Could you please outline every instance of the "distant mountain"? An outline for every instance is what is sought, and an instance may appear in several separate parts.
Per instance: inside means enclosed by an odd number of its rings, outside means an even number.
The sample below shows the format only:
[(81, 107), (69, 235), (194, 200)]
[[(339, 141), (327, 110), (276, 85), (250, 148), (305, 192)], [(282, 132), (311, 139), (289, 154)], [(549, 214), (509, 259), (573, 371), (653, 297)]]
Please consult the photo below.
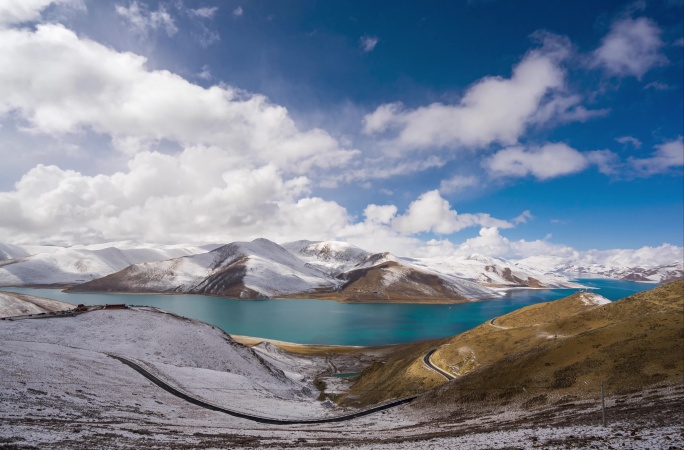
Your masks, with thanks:
[(484, 286), (497, 287), (563, 288), (580, 287), (580, 285), (570, 282), (564, 275), (546, 272), (521, 264), (478, 254), (473, 254), (466, 258), (449, 257), (435, 258), (412, 259), (404, 258), (418, 266), (431, 268), (433, 270), (459, 278), (474, 281)]
[(608, 267), (600, 265), (590, 265), (586, 266), (578, 265), (570, 265), (558, 267), (556, 271), (560, 272), (577, 274), (580, 276), (584, 274), (598, 275), (603, 277), (623, 280), (645, 282), (665, 283), (678, 280), (684, 279), (684, 266), (681, 262), (672, 264), (652, 267)]
[(539, 268), (548, 272), (563, 275), (571, 275), (577, 277), (584, 275), (589, 275), (622, 280), (659, 283), (664, 283), (684, 279), (684, 261), (680, 260), (667, 264), (651, 264), (642, 266), (609, 264), (599, 264), (584, 261), (579, 258), (566, 258), (554, 256), (534, 256), (518, 261), (518, 264)]
[(21, 247), (16, 245), (0, 243), (0, 262), (8, 260), (20, 258), (29, 256), (30, 253)]
[(513, 288), (575, 288), (581, 286), (568, 280), (569, 273), (579, 275), (583, 273), (628, 280), (658, 282), (683, 278), (682, 263), (656, 267), (608, 267), (597, 265), (580, 265), (574, 260), (552, 256), (536, 256), (515, 262), (479, 254), (462, 257), (407, 258), (385, 253), (373, 253), (345, 242), (300, 240), (279, 245), (266, 239), (257, 239), (251, 242), (237, 242), (221, 246), (146, 245), (128, 241), (94, 245), (65, 247), (0, 244), (0, 286), (45, 285), (74, 286), (73, 290), (87, 291), (142, 292), (172, 292), (217, 295), (241, 298), (263, 298), (286, 297), (331, 299), (352, 302), (448, 302), (496, 298), (502, 295), (503, 290)]
[(205, 254), (184, 257), (162, 262), (138, 264), (108, 276), (73, 287), (73, 291), (142, 292), (176, 292), (219, 295), (240, 298), (303, 297), (332, 299), (345, 301), (444, 302), (475, 300), (499, 297), (500, 293), (472, 282), (412, 265), (387, 253), (373, 254), (345, 243), (298, 241), (281, 246), (266, 239), (258, 239), (251, 242), (236, 242), (219, 248)]
[(158, 261), (207, 251), (202, 247), (157, 246), (153, 247), (130, 243), (116, 243), (120, 248), (108, 245), (78, 246), (68, 248), (53, 246), (16, 246), (0, 243), (0, 256), (5, 255), (5, 259), (0, 258), (0, 286), (45, 285), (66, 285), (80, 283), (100, 278), (136, 263)]

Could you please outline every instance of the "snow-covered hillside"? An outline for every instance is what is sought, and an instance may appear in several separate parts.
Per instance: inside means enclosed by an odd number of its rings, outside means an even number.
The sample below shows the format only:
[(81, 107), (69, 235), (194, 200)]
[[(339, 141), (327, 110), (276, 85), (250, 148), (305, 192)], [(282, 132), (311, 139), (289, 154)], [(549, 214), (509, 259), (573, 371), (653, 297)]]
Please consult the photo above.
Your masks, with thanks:
[(145, 245), (132, 242), (125, 242), (69, 247), (0, 244), (0, 286), (45, 285), (79, 285), (75, 290), (134, 292), (176, 292), (219, 295), (243, 298), (262, 298), (307, 296), (349, 301), (368, 301), (435, 302), (495, 298), (501, 295), (501, 289), (520, 288), (576, 288), (578, 284), (570, 282), (568, 277), (589, 274), (605, 277), (638, 281), (663, 282), (675, 280), (684, 276), (682, 263), (650, 267), (614, 267), (596, 264), (580, 264), (580, 259), (554, 256), (536, 256), (516, 261), (481, 255), (416, 258), (399, 257), (388, 253), (372, 253), (348, 243), (336, 241), (295, 241), (279, 245), (266, 239), (257, 239), (251, 242), (238, 242), (221, 246)]
[(7, 292), (0, 292), (0, 318), (59, 311), (73, 309), (74, 305), (64, 302), (29, 295)]
[(435, 258), (407, 259), (416, 265), (427, 268), (461, 279), (471, 280), (486, 286), (501, 287), (559, 288), (579, 287), (579, 285), (571, 282), (564, 276), (535, 269), (526, 265), (512, 262), (497, 258), (474, 254), (466, 258), (452, 257)]
[(332, 290), (342, 283), (330, 277), (326, 273), (307, 263), (277, 244), (265, 239), (258, 239), (251, 242), (238, 242), (229, 244), (207, 253), (153, 263), (136, 264), (110, 276), (76, 287), (75, 290), (131, 291), (146, 292), (181, 292), (203, 294), (218, 294), (245, 298), (283, 296), (322, 289)]
[(129, 243), (123, 243), (87, 246), (76, 246), (67, 248), (54, 246), (20, 246), (0, 244), (0, 254), (12, 257), (0, 261), (0, 286), (44, 285), (55, 284), (69, 284), (80, 283), (96, 279), (121, 270), (133, 264), (144, 262), (160, 261), (181, 256), (206, 252), (206, 248), (189, 246), (155, 246)]
[(305, 296), (323, 296), (340, 300), (357, 301), (400, 301), (404, 302), (474, 300), (499, 297), (500, 293), (472, 282), (417, 266), (387, 253), (373, 254), (348, 244), (331, 241), (320, 242), (298, 241), (281, 246), (264, 238), (249, 242), (235, 242), (207, 253), (160, 262), (134, 265), (109, 276), (73, 287), (74, 291), (161, 292), (177, 292), (222, 295), (241, 298), (263, 298)]
[(684, 261), (674, 261), (669, 264), (646, 264), (639, 266), (632, 265), (602, 264), (592, 262), (579, 257), (571, 258), (540, 256), (534, 256), (518, 261), (519, 264), (538, 267), (551, 273), (564, 274), (571, 274), (576, 277), (581, 277), (585, 275), (598, 276), (608, 278), (643, 282), (664, 283), (684, 278)]
[(336, 241), (318, 241), (318, 242), (302, 240), (283, 244), (283, 247), (300, 258), (308, 263), (316, 266), (334, 276), (349, 270), (365, 262), (371, 254), (371, 253), (353, 245), (344, 242)]
[[(55, 390), (64, 389), (64, 381), (75, 382), (72, 386), (87, 390), (89, 385), (98, 386), (105, 407), (111, 386), (128, 386), (128, 390), (136, 392), (140, 384), (153, 386), (157, 395), (163, 392), (130, 368), (106, 356), (111, 353), (134, 360), (170, 384), (201, 399), (248, 413), (272, 417), (318, 417), (333, 413), (326, 404), (316, 401), (318, 392), (307, 380), (291, 378), (247, 347), (234, 341), (221, 330), (208, 324), (180, 317), (152, 308), (141, 307), (127, 310), (98, 310), (72, 317), (32, 320), (0, 321), (0, 339), (3, 343), (2, 362), (20, 371), (22, 381), (56, 381)], [(76, 395), (68, 398), (73, 404), (68, 410), (73, 412), (89, 409), (90, 398)], [(94, 380), (79, 376), (84, 367), (90, 367), (86, 371)], [(81, 357), (79, 370), (68, 366)], [(35, 362), (25, 361), (24, 355), (30, 356)], [(135, 401), (135, 396), (129, 392), (128, 396)], [(41, 385), (41, 389), (51, 389), (46, 385)]]

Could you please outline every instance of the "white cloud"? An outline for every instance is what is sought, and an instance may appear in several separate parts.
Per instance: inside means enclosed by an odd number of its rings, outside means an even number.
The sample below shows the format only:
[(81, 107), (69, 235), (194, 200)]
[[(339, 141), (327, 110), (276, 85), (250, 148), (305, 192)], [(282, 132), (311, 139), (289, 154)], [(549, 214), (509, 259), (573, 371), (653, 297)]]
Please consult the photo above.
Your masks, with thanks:
[(537, 148), (527, 149), (517, 146), (501, 150), (486, 160), (484, 164), (486, 168), (493, 176), (525, 177), (531, 175), (541, 180), (547, 179), (578, 172), (586, 168), (588, 164), (585, 157), (578, 151), (562, 143), (552, 143)]
[(176, 155), (166, 155), (154, 152), (139, 153), (129, 162), (127, 171), (108, 175), (86, 176), (78, 172), (40, 165), (25, 174), (16, 185), (14, 191), (0, 193), (0, 207), (4, 212), (0, 218), (0, 233), (25, 242), (49, 241), (66, 243), (134, 239), (155, 242), (218, 241), (270, 236), (282, 239), (287, 237), (316, 236), (322, 239), (333, 235), (348, 224), (346, 209), (333, 202), (309, 196), (309, 180), (304, 177), (285, 178), (275, 166), (267, 165), (252, 169), (240, 168), (235, 157), (215, 147), (191, 147)]
[[(529, 52), (514, 69), (511, 78), (493, 77), (483, 78), (468, 89), (458, 104), (452, 105), (437, 103), (415, 109), (403, 109), (400, 103), (383, 104), (364, 118), (364, 130), (368, 135), (391, 131), (395, 136), (384, 143), (393, 152), (405, 150), (463, 146), (483, 147), (495, 142), (507, 145), (514, 144), (531, 122), (537, 123), (550, 118), (551, 113), (542, 114), (543, 118), (538, 115), (541, 108), (556, 97), (552, 94), (564, 87), (564, 73), (558, 64), (567, 54), (565, 40), (547, 37), (544, 48)], [(556, 112), (560, 107), (556, 105), (550, 109)], [(560, 109), (566, 111), (571, 105)]]
[(389, 224), (394, 217), (395, 217), (398, 210), (395, 205), (379, 205), (371, 204), (366, 207), (364, 211), (364, 215), (367, 221), (372, 223), (381, 224)]
[(654, 22), (646, 18), (641, 17), (636, 19), (628, 18), (622, 19), (613, 23), (610, 31), (603, 40), (601, 46), (592, 54), (592, 65), (604, 68), (611, 75), (620, 76), (634, 76), (639, 79), (652, 68), (666, 64), (667, 60), (661, 52), (663, 43), (660, 37), (661, 31)]
[(364, 36), (360, 38), (360, 46), (361, 48), (364, 53), (368, 53), (374, 50), (380, 39), (376, 36)]
[(529, 210), (525, 210), (518, 216), (516, 217), (511, 221), (515, 224), (527, 223), (529, 221), (534, 219), (534, 217)]
[(81, 0), (2, 0), (0, 3), (0, 27), (7, 25), (16, 24), (33, 21), (40, 19), (42, 11), (51, 5), (66, 5), (64, 4), (78, 5), (82, 4)]
[(156, 11), (149, 11), (145, 4), (140, 4), (134, 0), (126, 6), (116, 4), (115, 9), (118, 15), (124, 19), (134, 31), (141, 35), (145, 36), (151, 31), (155, 31), (158, 29), (163, 28), (168, 36), (172, 36), (179, 31), (174, 20), (166, 9), (161, 3)]
[(204, 80), (208, 81), (212, 79), (212, 77), (209, 66), (208, 65), (204, 65), (199, 73), (196, 74), (197, 77)]
[(218, 10), (218, 7), (203, 7), (195, 9), (189, 9), (188, 14), (192, 16), (201, 18), (205, 19), (209, 19), (213, 18)]
[(479, 181), (477, 177), (473, 176), (468, 176), (456, 175), (452, 177), (441, 181), (439, 190), (441, 193), (448, 194), (458, 192), (470, 187), (474, 187), (478, 185)]
[(638, 175), (644, 176), (648, 176), (661, 173), (666, 173), (674, 168), (684, 166), (684, 141), (681, 136), (674, 140), (666, 142), (660, 145), (656, 146), (656, 150), (649, 158), (630, 158), (628, 161), (629, 165), (636, 171)]
[[(579, 251), (566, 245), (552, 243), (548, 239), (528, 241), (526, 240), (512, 241), (501, 235), (497, 227), (481, 228), (479, 235), (451, 248), (449, 252), (444, 252), (445, 247), (442, 243), (442, 251), (439, 255), (469, 256), (474, 253), (517, 260), (522, 263), (541, 270), (548, 270), (558, 265), (575, 265), (586, 266), (594, 264), (617, 267), (652, 267), (669, 264), (677, 261), (681, 262), (684, 249), (667, 243), (656, 247), (646, 246), (636, 249), (620, 249), (600, 250), (592, 249), (584, 251)], [(419, 249), (418, 252), (425, 252), (425, 249)]]
[(321, 129), (300, 131), (284, 107), (272, 104), (263, 96), (249, 94), (226, 85), (203, 88), (167, 71), (153, 71), (146, 69), (146, 58), (130, 53), (121, 53), (79, 36), (60, 25), (38, 25), (36, 30), (0, 30), (0, 118), (9, 113), (24, 121), (28, 131), (58, 136), (89, 130), (111, 136), (114, 142), (135, 142), (140, 150), (160, 140), (176, 142), (183, 146), (201, 144), (219, 146), (227, 152), (240, 156), (242, 164), (257, 166), (272, 163), (282, 169), (303, 173), (314, 167), (344, 166), (357, 152), (341, 148), (337, 140)]
[(391, 223), (393, 229), (404, 234), (414, 234), (424, 232), (432, 232), (442, 234), (450, 234), (472, 226), (494, 226), (504, 228), (512, 227), (512, 224), (506, 221), (494, 218), (487, 214), (480, 213), (476, 214), (459, 214), (451, 208), (449, 202), (440, 196), (439, 191), (433, 190), (423, 194), (410, 204), (405, 214), (394, 218)]
[(335, 187), (340, 183), (349, 183), (372, 179), (386, 179), (394, 177), (423, 171), (432, 168), (444, 166), (445, 161), (435, 155), (431, 155), (425, 158), (419, 159), (412, 158), (408, 159), (395, 159), (389, 165), (386, 158), (367, 158), (362, 161), (357, 161), (346, 170), (338, 174), (333, 174), (326, 177), (326, 179), (321, 181), (322, 186), (330, 188)]
[(232, 13), (234, 17), (242, 17), (244, 13), (243, 7), (239, 6), (235, 8)]
[(544, 180), (579, 172), (585, 169), (591, 164), (596, 164), (603, 173), (612, 173), (612, 165), (617, 157), (612, 152), (605, 150), (582, 153), (563, 143), (548, 143), (540, 147), (526, 148), (519, 146), (506, 148), (497, 152), (483, 162), (484, 167), (495, 177), (507, 176), (512, 177), (520, 177), (533, 176), (540, 180)]
[(640, 140), (634, 137), (630, 136), (623, 136), (615, 139), (618, 143), (625, 145), (629, 144), (630, 145), (637, 149), (641, 147), (642, 143)]

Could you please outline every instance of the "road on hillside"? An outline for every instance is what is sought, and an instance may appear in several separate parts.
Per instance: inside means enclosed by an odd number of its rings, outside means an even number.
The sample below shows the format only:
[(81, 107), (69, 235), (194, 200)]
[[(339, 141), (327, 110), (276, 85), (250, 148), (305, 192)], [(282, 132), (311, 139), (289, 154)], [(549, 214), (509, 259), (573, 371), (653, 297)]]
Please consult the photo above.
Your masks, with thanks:
[(260, 423), (278, 425), (319, 424), (324, 423), (341, 422), (350, 420), (409, 403), (414, 400), (417, 396), (413, 396), (382, 405), (366, 410), (346, 415), (328, 418), (308, 420), (303, 419), (299, 420), (295, 420), (268, 418), (253, 415), (239, 412), (220, 407), (195, 398), (176, 389), (149, 372), (145, 369), (134, 362), (126, 358), (111, 354), (107, 355), (115, 359), (134, 369), (156, 385), (170, 393), (188, 402), (204, 408)]
[(434, 353), (437, 349), (432, 349), (424, 355), (423, 362), (430, 368), (437, 372), (443, 376), (448, 380), (452, 380), (456, 378), (455, 377), (447, 372), (432, 364), (430, 360), (430, 358)]

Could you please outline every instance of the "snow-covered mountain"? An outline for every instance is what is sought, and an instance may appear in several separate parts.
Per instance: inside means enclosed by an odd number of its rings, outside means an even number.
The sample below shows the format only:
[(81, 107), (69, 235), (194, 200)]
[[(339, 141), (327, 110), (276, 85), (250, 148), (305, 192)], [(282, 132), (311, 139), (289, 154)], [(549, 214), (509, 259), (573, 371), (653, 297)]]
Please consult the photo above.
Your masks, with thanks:
[(165, 261), (135, 264), (109, 276), (78, 286), (73, 289), (79, 291), (91, 290), (100, 291), (175, 292), (223, 295), (241, 298), (272, 297), (314, 291), (319, 289), (332, 290), (340, 283), (332, 279), (324, 272), (308, 264), (279, 245), (266, 239), (258, 239), (251, 242), (237, 242), (226, 245), (206, 253), (178, 258)]
[(126, 242), (68, 247), (0, 244), (0, 286), (43, 285), (78, 285), (73, 290), (86, 291), (146, 292), (175, 292), (218, 295), (243, 298), (304, 297), (350, 301), (441, 302), (487, 299), (500, 296), (503, 289), (516, 287), (535, 288), (571, 288), (580, 286), (569, 281), (568, 276), (585, 274), (639, 281), (663, 282), (682, 278), (682, 262), (656, 267), (612, 267), (595, 264), (583, 264), (568, 258), (549, 256), (537, 256), (515, 261), (476, 254), (464, 257), (405, 258), (386, 253), (372, 253), (348, 243), (333, 241), (296, 241), (280, 245), (265, 239), (257, 239), (251, 242), (238, 242), (221, 246), (148, 245)]
[(684, 261), (676, 261), (669, 264), (652, 264), (641, 266), (628, 265), (624, 266), (601, 264), (583, 261), (577, 258), (535, 256), (518, 261), (519, 264), (538, 267), (549, 272), (564, 275), (570, 274), (575, 277), (580, 278), (584, 275), (588, 275), (623, 280), (659, 283), (663, 283), (684, 279)]
[(457, 278), (471, 280), (485, 286), (500, 287), (560, 288), (580, 287), (578, 284), (570, 282), (565, 276), (536, 269), (526, 265), (478, 254), (473, 254), (466, 258), (451, 257), (435, 258), (409, 259), (416, 265), (434, 270)]
[(558, 267), (555, 271), (580, 275), (585, 274), (597, 275), (603, 277), (624, 280), (645, 282), (664, 283), (678, 280), (684, 278), (684, 264), (680, 263), (651, 267), (608, 267), (601, 265), (590, 265), (586, 266), (580, 265), (566, 265)]
[[(45, 285), (62, 285), (80, 283), (100, 278), (123, 269), (133, 264), (144, 262), (159, 261), (182, 256), (206, 252), (204, 247), (154, 246), (130, 243), (115, 243), (116, 247), (111, 244), (103, 245), (65, 247), (49, 246), (19, 246), (0, 243), (0, 286)], [(6, 258), (2, 259), (3, 254)]]
[(158, 292), (176, 292), (221, 295), (240, 298), (315, 297), (351, 301), (403, 301), (407, 302), (473, 300), (498, 297), (500, 293), (472, 282), (411, 264), (388, 253), (373, 254), (345, 243), (298, 241), (281, 246), (266, 239), (258, 239), (251, 242), (236, 242), (203, 254), (154, 263), (137, 264), (106, 277), (73, 287), (73, 291)]

